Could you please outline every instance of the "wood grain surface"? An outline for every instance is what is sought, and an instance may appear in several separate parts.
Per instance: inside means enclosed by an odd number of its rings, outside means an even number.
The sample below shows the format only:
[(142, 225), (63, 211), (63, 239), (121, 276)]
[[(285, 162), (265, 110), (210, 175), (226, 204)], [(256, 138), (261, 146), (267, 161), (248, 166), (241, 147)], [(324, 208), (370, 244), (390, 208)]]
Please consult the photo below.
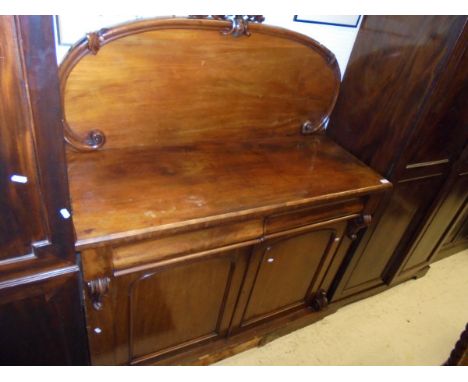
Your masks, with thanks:
[(156, 149), (106, 150), (88, 153), (68, 153), (70, 185), (78, 248), (153, 236), (159, 233), (172, 231), (185, 226), (203, 226), (228, 219), (243, 219), (252, 216), (264, 215), (294, 207), (381, 191), (390, 186), (380, 182), (382, 178), (324, 136), (313, 136), (303, 140), (291, 139), (273, 140), (254, 143), (234, 143), (163, 147)]
[(262, 25), (250, 25), (251, 36), (235, 38), (219, 33), (230, 23), (210, 20), (171, 19), (155, 20), (132, 23), (94, 35), (92, 41), (101, 45), (94, 55), (86, 40), (76, 46), (61, 64), (61, 82), (66, 125), (79, 136), (85, 136), (90, 130), (101, 130), (105, 135), (104, 149), (179, 144), (190, 144), (202, 141), (227, 141), (241, 137), (247, 140), (270, 136), (300, 135), (301, 125), (310, 120), (314, 126), (320, 126), (331, 112), (338, 93), (340, 78), (339, 70), (333, 54), (312, 39), (294, 32)]

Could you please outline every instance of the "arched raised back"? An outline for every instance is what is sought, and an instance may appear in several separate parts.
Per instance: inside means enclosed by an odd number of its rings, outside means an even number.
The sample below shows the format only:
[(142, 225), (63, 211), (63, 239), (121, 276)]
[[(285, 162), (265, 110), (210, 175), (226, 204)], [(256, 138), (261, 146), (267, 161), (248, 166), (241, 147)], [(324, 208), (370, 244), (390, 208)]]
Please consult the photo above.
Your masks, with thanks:
[(238, 140), (248, 141), (265, 137), (299, 135), (304, 124), (309, 132), (324, 124), (332, 110), (338, 94), (340, 79), (339, 69), (333, 54), (315, 41), (298, 33), (279, 28), (256, 24), (249, 25), (250, 36), (231, 37), (219, 33), (230, 26), (229, 21), (172, 18), (147, 20), (130, 23), (91, 34), (74, 46), (60, 66), (60, 75), (66, 140), (76, 149), (85, 150), (142, 146), (179, 145)]

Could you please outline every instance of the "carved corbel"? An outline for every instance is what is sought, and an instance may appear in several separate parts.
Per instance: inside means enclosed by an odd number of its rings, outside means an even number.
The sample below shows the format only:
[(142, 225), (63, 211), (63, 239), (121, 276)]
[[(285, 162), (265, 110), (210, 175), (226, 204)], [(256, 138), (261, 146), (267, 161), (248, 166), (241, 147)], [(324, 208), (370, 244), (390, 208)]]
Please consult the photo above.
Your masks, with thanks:
[(110, 278), (108, 277), (105, 277), (92, 280), (87, 283), (93, 306), (94, 310), (101, 310), (103, 306), (103, 297), (107, 294), (109, 290)]
[(363, 229), (368, 227), (370, 224), (372, 219), (370, 214), (363, 214), (351, 221), (348, 225), (347, 231), (347, 235), (351, 240), (355, 240), (357, 237), (358, 232)]
[(324, 309), (328, 306), (328, 302), (327, 293), (324, 289), (319, 289), (311, 301), (310, 305), (314, 311), (320, 311)]

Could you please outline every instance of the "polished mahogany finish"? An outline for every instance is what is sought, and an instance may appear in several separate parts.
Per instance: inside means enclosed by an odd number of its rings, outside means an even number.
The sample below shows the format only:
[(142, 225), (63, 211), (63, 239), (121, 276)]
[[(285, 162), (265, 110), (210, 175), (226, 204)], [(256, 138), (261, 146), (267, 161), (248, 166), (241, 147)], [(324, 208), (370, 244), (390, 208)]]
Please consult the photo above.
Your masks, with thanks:
[[(347, 199), (385, 189), (389, 184), (382, 184), (380, 176), (367, 168), (324, 135), (249, 142), (178, 146), (108, 150), (89, 153), (69, 152), (70, 191), (73, 202), (74, 223), (77, 235), (77, 248), (81, 249), (106, 242), (110, 243), (125, 242), (131, 239), (154, 237), (181, 230), (188, 226), (193, 228), (204, 227), (228, 220), (244, 220), (279, 212), (296, 207), (305, 207), (324, 202), (329, 203), (335, 199)], [(327, 178), (331, 172), (336, 175)]]
[(75, 365), (88, 363), (87, 341), (85, 336), (84, 313), (80, 302), (79, 283), (79, 269), (75, 262), (73, 227), (70, 219), (66, 219), (60, 210), (70, 211), (65, 156), (61, 118), (59, 86), (51, 17), (1, 16), (0, 21), (0, 136), (0, 175), (1, 179), (0, 204), (0, 364), (41, 365)]
[(147, 19), (90, 34), (70, 51), (60, 68), (65, 137), (69, 144), (67, 158), (77, 249), (81, 254), (89, 341), (92, 364), (169, 364), (212, 346), (211, 353), (259, 342), (255, 333), (271, 334), (289, 322), (316, 319), (335, 310), (328, 308), (329, 293), (351, 244), (370, 223), (370, 217), (383, 193), (392, 185), (325, 136), (322, 131), (335, 102), (339, 87), (339, 70), (333, 55), (313, 40), (283, 29), (254, 24), (248, 26), (249, 34), (225, 35), (229, 21), (192, 19)]
[[(440, 88), (441, 93), (432, 98), (433, 105), (427, 104), (443, 75), (449, 80), (456, 72), (456, 65), (460, 58), (458, 50), (462, 53), (466, 44), (466, 36), (462, 35), (466, 20), (466, 16), (366, 16), (363, 21), (349, 61), (338, 99), (327, 132), (333, 139), (373, 168), (388, 177), (392, 176), (404, 148), (408, 147), (415, 157), (406, 159), (403, 166), (412, 165), (448, 159), (445, 155), (456, 157), (460, 148), (460, 141), (454, 138), (459, 127), (447, 125), (448, 131), (438, 125), (438, 121), (448, 109), (457, 93), (456, 89), (448, 95)], [(444, 86), (455, 88), (463, 87), (463, 82), (452, 83), (445, 81)], [(448, 138), (449, 145), (440, 144), (442, 137)], [(428, 120), (423, 121), (422, 111), (426, 113)], [(440, 94), (448, 98), (440, 102)], [(424, 122), (431, 122), (428, 127)], [(428, 134), (423, 134), (426, 127)]]
[(39, 366), (50, 365), (88, 365), (87, 342), (83, 336), (84, 332), (83, 313), (80, 305), (79, 280), (79, 273), (78, 266), (59, 268), (59, 264), (55, 263), (48, 267), (44, 264), (34, 272), (23, 270), (21, 276), (15, 279), (0, 280), (0, 365), (35, 365)]
[(325, 226), (315, 229), (310, 232), (301, 233), (290, 236), (276, 238), (256, 247), (253, 253), (251, 270), (255, 275), (255, 281), (253, 286), (247, 284), (247, 291), (248, 299), (244, 308), (240, 325), (244, 327), (269, 318), (275, 315), (284, 313), (290, 310), (310, 305), (318, 292), (329, 263), (344, 233), (346, 222), (342, 222), (329, 226)]
[[(32, 123), (27, 106), (27, 93), (21, 83), (24, 79), (23, 69), (20, 60), (14, 58), (20, 54), (20, 48), (18, 44), (18, 32), (14, 17), (2, 17), (0, 27), (0, 41), (3, 58), (0, 62), (0, 93), (0, 134), (1, 138), (0, 153), (0, 174), (2, 185), (0, 189), (0, 208), (1, 212), (0, 227), (0, 261), (11, 260), (33, 253), (32, 242), (39, 242), (46, 239), (46, 232), (47, 228), (44, 224), (44, 212), (40, 197), (36, 190), (39, 182), (35, 168), (36, 164), (32, 131), (30, 127)], [(21, 176), (23, 183), (11, 181), (11, 176)]]
[[(468, 247), (468, 144), (463, 153), (452, 170), (441, 193), (440, 201), (417, 247), (417, 251), (426, 250), (426, 254), (430, 252), (430, 260), (433, 261), (439, 260), (454, 253), (464, 250)], [(434, 239), (437, 239), (437, 246), (433, 246)]]
[(352, 298), (360, 292), (364, 297), (372, 290), (379, 291), (388, 286), (418, 275), (427, 268), (440, 237), (428, 235), (421, 241), (438, 203), (446, 180), (467, 140), (466, 97), (466, 43), (467, 39), (466, 16), (365, 16), (349, 62), (336, 107), (331, 117), (327, 134), (366, 163), (389, 178), (395, 186), (392, 193), (382, 203), (374, 217), (375, 222), (358, 243), (336, 290), (334, 299)]

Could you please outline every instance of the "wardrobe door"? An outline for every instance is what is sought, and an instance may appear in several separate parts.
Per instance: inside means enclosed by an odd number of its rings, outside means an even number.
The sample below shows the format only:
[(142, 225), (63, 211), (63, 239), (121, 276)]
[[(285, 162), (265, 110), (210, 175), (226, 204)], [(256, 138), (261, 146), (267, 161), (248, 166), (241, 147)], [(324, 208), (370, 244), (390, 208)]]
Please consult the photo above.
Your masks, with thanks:
[(61, 111), (52, 17), (40, 16), (0, 16), (0, 364), (34, 365), (75, 365), (88, 363), (84, 316), (79, 293), (79, 270), (75, 260), (73, 227), (71, 221), (61, 116)]
[[(372, 226), (354, 248), (354, 254), (334, 296), (335, 300), (360, 294), (367, 295), (420, 274), (428, 268), (428, 256), (412, 251), (436, 207), (444, 184), (467, 139), (466, 120), (466, 38), (468, 34), (465, 16), (366, 16), (363, 21), (348, 66), (335, 109), (331, 116), (327, 132), (332, 138), (391, 181), (394, 189), (378, 208)], [(429, 246), (437, 245), (436, 238)]]

